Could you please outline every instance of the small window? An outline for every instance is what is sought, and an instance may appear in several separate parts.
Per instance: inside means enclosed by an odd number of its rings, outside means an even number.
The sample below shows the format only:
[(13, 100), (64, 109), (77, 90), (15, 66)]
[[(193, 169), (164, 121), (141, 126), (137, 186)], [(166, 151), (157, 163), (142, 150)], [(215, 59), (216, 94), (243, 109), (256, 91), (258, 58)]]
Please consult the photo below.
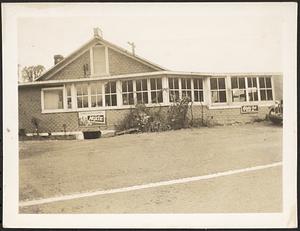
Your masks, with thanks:
[(47, 110), (52, 110), (63, 109), (63, 89), (44, 89), (43, 91), (44, 109)]
[(110, 82), (109, 82), (105, 84), (105, 105), (108, 106), (117, 106), (117, 101), (116, 86), (116, 82), (114, 81)]
[(78, 84), (77, 86), (76, 84), (77, 101), (77, 108), (87, 108), (89, 107), (88, 98), (88, 84)]
[(136, 80), (136, 89), (137, 103), (146, 104), (148, 103), (148, 94), (147, 79), (144, 79), (140, 80)]
[(122, 81), (122, 97), (123, 105), (134, 105), (133, 87), (133, 81), (131, 80), (125, 80), (127, 81)]
[(212, 103), (223, 103), (227, 101), (226, 96), (225, 79), (224, 77), (219, 77), (217, 78), (211, 78), (210, 81), (211, 93), (211, 97)]
[(162, 91), (162, 79), (160, 78), (154, 78), (150, 79), (150, 84), (151, 90), (150, 88), (151, 96), (151, 103), (161, 103), (163, 102)]
[(260, 93), (260, 97), (261, 101), (268, 101), (273, 100), (273, 95), (272, 88), (271, 77), (259, 77), (259, 83)]
[(232, 102), (245, 102), (246, 100), (246, 92), (245, 77), (232, 77), (231, 79), (232, 97)]
[(203, 102), (203, 82), (202, 78), (198, 79), (193, 79), (194, 87), (194, 101), (197, 102)]
[(170, 78), (168, 79), (169, 87), (169, 101), (171, 102), (175, 102), (179, 100), (179, 79), (177, 78)]
[(102, 105), (102, 84), (99, 82), (95, 82), (97, 83), (92, 83), (90, 84), (91, 92), (91, 107), (101, 107)]
[(191, 83), (191, 79), (189, 78), (182, 78), (181, 81), (182, 97), (183, 98), (185, 97), (190, 99), (190, 100), (192, 99), (192, 95), (191, 92), (192, 94)]

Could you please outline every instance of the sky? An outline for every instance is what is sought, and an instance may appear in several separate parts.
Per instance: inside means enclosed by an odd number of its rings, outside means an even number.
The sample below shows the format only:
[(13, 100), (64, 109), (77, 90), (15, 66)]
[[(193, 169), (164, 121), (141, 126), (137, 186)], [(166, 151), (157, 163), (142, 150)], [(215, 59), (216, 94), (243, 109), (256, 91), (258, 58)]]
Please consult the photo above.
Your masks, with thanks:
[(117, 45), (129, 50), (131, 49), (127, 42), (134, 42), (136, 46), (136, 54), (170, 70), (194, 72), (282, 72), (283, 29), (284, 19), (278, 4), (205, 4), (198, 3), (180, 4), (56, 4), (51, 4), (33, 4), (25, 6), (31, 13), (18, 18), (18, 63), (23, 66), (43, 64), (47, 69), (53, 66), (53, 55), (58, 54), (66, 56), (74, 51), (92, 38), (94, 27), (99, 27), (103, 32), (103, 38)]

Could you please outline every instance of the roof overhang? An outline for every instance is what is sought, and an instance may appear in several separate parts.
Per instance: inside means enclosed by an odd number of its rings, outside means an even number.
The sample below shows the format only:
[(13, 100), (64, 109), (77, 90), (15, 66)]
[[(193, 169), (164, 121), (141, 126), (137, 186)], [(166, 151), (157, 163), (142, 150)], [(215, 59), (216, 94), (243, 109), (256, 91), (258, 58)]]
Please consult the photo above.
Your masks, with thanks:
[(231, 73), (203, 72), (191, 72), (169, 71), (157, 71), (155, 72), (150, 72), (130, 74), (119, 75), (109, 76), (110, 75), (102, 76), (98, 76), (87, 78), (73, 79), (55, 80), (51, 80), (39, 81), (19, 83), (19, 87), (34, 86), (40, 86), (47, 85), (47, 86), (78, 82), (95, 81), (106, 81), (124, 79), (133, 79), (143, 77), (153, 77), (162, 75), (183, 76), (215, 77), (216, 76), (228, 76), (226, 75), (235, 76), (253, 76), (278, 75), (282, 75), (282, 73), (276, 72), (264, 72), (256, 73), (258, 72), (239, 73), (235, 72)]

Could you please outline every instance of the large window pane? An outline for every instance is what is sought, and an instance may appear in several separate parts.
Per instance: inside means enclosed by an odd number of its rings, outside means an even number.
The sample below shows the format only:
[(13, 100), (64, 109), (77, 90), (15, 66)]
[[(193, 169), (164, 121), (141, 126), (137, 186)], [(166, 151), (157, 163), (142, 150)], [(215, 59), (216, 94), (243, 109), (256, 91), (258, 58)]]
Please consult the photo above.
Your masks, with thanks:
[(218, 81), (219, 89), (225, 89), (225, 78), (218, 78)]
[(225, 91), (221, 91), (219, 92), (220, 102), (226, 102), (226, 92)]
[(266, 88), (272, 88), (271, 82), (271, 78), (266, 78)]
[(260, 77), (259, 80), (260, 89), (261, 88), (265, 88), (266, 87), (265, 82), (265, 78), (264, 77)]
[(273, 100), (272, 91), (273, 90), (267, 90), (267, 100)]
[(211, 89), (214, 90), (218, 88), (217, 85), (217, 79), (215, 78), (214, 78), (210, 79), (210, 81)]
[(267, 99), (266, 96), (266, 91), (264, 90), (260, 90), (261, 101), (262, 100), (266, 100)]
[(50, 110), (59, 109), (63, 109), (63, 90), (61, 89), (57, 89), (59, 90), (45, 90), (44, 93), (44, 109)]
[(231, 80), (231, 87), (234, 88), (238, 88), (238, 81), (236, 77), (232, 77)]

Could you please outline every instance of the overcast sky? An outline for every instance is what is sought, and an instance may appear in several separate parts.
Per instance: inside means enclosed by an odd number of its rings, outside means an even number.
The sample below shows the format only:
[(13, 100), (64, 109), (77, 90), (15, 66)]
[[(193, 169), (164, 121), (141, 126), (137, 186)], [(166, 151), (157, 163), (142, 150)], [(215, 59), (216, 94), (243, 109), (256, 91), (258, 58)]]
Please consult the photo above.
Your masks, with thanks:
[(18, 20), (18, 48), (19, 54), (18, 61), (21, 66), (43, 64), (47, 69), (53, 66), (53, 56), (57, 54), (68, 55), (93, 37), (93, 27), (100, 27), (103, 32), (103, 38), (130, 51), (128, 41), (136, 43), (136, 53), (141, 56), (168, 69), (179, 71), (217, 72), (275, 72), (282, 71), (283, 19), (280, 7), (276, 5), (260, 4), (195, 4), (112, 4), (54, 5), (45, 4), (31, 6), (32, 16), (27, 14)]

